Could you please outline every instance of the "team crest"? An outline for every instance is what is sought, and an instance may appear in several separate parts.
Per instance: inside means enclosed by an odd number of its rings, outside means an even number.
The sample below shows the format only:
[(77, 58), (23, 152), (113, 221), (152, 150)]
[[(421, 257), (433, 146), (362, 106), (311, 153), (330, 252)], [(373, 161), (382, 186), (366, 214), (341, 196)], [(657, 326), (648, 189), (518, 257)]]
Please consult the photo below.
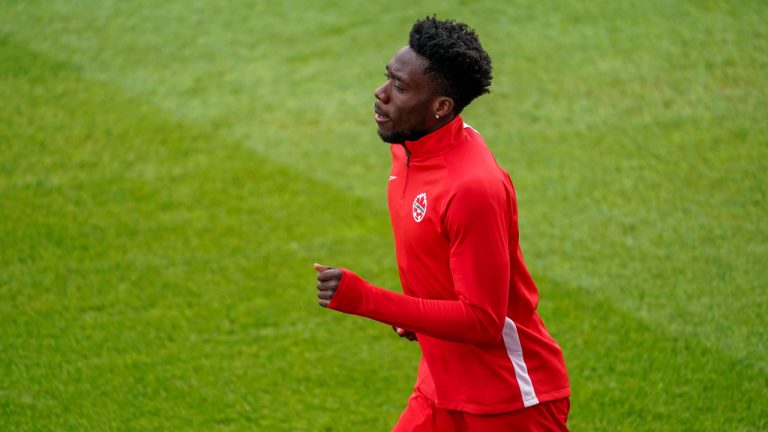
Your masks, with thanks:
[(417, 195), (412, 205), (412, 213), (413, 217), (416, 222), (421, 222), (425, 216), (427, 209), (427, 198), (426, 193), (422, 193)]

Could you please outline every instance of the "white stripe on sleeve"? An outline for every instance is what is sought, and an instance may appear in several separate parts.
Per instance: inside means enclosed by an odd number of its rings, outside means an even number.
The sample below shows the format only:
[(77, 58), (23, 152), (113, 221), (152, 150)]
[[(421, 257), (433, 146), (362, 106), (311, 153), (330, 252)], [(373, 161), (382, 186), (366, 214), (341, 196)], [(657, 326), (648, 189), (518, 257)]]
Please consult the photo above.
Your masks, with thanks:
[(518, 384), (522, 395), (524, 406), (529, 407), (539, 403), (523, 357), (523, 352), (516, 326), (511, 319), (507, 317), (503, 329), (503, 337), (508, 356), (513, 365)]

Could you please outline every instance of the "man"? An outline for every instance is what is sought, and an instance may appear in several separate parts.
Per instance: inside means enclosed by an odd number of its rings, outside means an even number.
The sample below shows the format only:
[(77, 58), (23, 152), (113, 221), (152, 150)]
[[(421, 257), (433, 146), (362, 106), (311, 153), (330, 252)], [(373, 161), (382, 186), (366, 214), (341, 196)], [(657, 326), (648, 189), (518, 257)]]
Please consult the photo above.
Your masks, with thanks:
[(566, 431), (570, 391), (562, 351), (548, 333), (537, 312), (538, 291), (525, 266), (519, 246), (518, 220), (515, 193), (509, 175), (498, 166), (479, 133), (464, 123), (459, 113), (475, 98), (489, 91), (492, 64), (473, 30), (465, 24), (428, 17), (417, 21), (410, 32), (409, 44), (397, 52), (386, 67), (386, 81), (375, 92), (375, 119), (381, 139), (391, 144), (392, 164), (388, 187), (389, 210), (394, 233), (398, 267), (404, 295), (374, 286), (349, 270), (316, 264), (319, 305), (339, 311), (367, 317), (393, 326), (399, 335), (418, 342), (423, 353), (414, 392), (393, 431)]

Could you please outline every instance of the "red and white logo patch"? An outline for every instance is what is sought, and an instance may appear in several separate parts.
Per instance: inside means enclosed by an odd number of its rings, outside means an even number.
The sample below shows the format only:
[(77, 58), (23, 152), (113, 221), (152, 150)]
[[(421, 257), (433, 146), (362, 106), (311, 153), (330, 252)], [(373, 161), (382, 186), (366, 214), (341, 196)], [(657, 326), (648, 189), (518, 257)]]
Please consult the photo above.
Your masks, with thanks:
[(413, 217), (416, 222), (421, 222), (425, 216), (427, 209), (427, 198), (426, 193), (422, 193), (417, 195), (412, 205), (412, 213)]

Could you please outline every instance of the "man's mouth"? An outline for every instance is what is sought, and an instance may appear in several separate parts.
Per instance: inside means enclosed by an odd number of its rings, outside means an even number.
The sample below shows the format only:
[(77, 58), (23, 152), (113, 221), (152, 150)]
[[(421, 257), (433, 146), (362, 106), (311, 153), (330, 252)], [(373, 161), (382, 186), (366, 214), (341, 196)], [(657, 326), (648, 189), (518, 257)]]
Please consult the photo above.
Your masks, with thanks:
[(387, 115), (382, 112), (376, 105), (374, 109), (375, 117), (375, 121), (379, 124), (381, 124), (389, 121), (390, 119)]

